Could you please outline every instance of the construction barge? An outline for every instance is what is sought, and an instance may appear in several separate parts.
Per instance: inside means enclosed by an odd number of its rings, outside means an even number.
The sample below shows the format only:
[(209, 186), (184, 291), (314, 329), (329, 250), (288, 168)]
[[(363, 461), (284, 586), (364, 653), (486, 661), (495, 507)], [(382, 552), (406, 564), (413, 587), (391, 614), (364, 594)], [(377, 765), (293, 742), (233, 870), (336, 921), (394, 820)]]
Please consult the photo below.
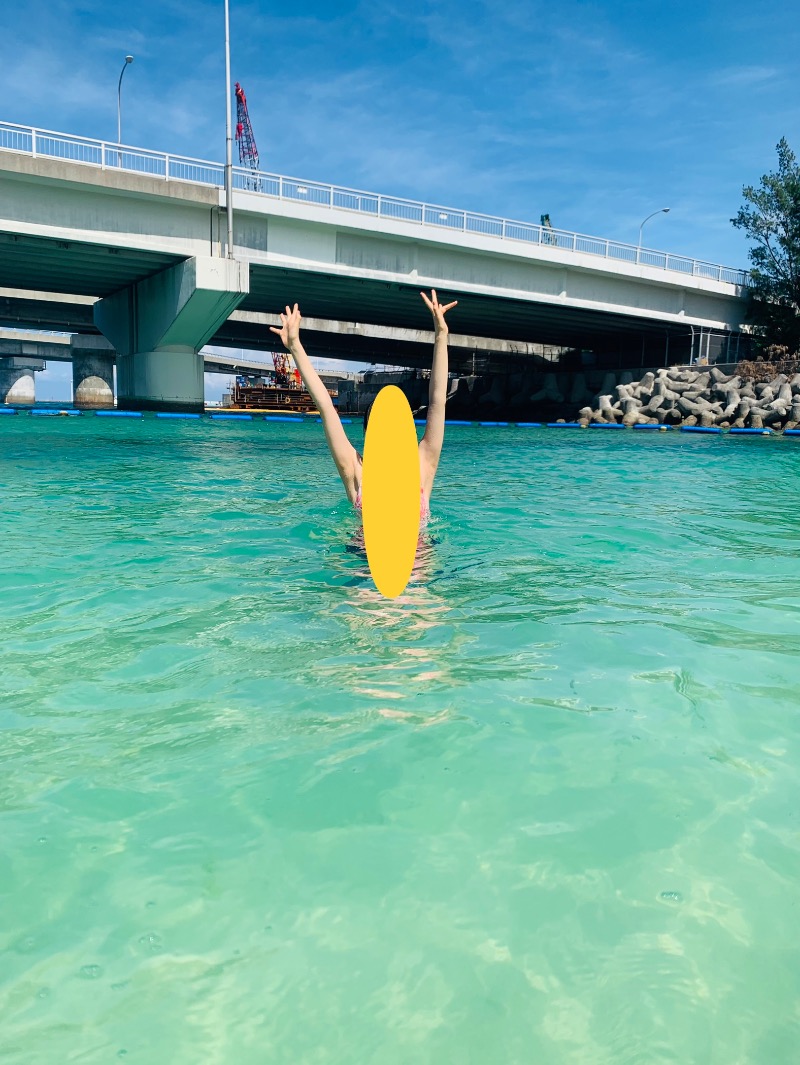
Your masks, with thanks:
[[(288, 356), (276, 353), (273, 357), (274, 370), (256, 374), (241, 374), (236, 377), (229, 392), (223, 394), (222, 405), (226, 409), (246, 411), (266, 411), (307, 414), (316, 413), (317, 409), (311, 394), (304, 388), (299, 370), (291, 367)], [(338, 398), (338, 389), (325, 386), (335, 405)]]
[(226, 409), (249, 411), (276, 411), (294, 413), (315, 413), (317, 408), (310, 394), (301, 387), (281, 387), (268, 379), (247, 377), (237, 377), (231, 389), (228, 402), (222, 402)]

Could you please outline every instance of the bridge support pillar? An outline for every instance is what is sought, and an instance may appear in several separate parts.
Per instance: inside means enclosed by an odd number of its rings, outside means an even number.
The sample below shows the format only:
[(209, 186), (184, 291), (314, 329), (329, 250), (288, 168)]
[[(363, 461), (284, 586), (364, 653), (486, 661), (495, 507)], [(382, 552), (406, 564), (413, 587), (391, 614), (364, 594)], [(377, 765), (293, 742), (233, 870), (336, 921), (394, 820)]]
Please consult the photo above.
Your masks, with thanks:
[(117, 350), (117, 382), (118, 406), (123, 409), (150, 410), (202, 411), (204, 406), (204, 361), (199, 352), (249, 291), (249, 266), (239, 260), (198, 256), (187, 260), (97, 302), (94, 307), (94, 322)]
[(35, 389), (34, 372), (45, 368), (44, 360), (21, 357), (0, 358), (0, 403), (16, 406), (32, 406), (35, 402)]
[(88, 335), (72, 335), (71, 342), (73, 377), (73, 401), (76, 408), (83, 409), (101, 409), (114, 407), (114, 350), (103, 337)]

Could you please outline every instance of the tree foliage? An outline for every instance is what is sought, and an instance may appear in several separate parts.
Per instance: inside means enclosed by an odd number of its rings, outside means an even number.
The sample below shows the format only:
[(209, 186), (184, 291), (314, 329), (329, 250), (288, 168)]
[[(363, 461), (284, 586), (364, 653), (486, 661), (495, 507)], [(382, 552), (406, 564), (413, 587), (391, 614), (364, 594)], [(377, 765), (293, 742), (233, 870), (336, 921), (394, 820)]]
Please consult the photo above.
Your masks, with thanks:
[(731, 221), (734, 226), (743, 230), (754, 243), (749, 252), (752, 280), (748, 295), (748, 315), (761, 350), (770, 345), (783, 345), (792, 353), (800, 351), (800, 166), (786, 139), (782, 138), (777, 146), (778, 170), (763, 176), (759, 187), (745, 186), (743, 192), (745, 203)]

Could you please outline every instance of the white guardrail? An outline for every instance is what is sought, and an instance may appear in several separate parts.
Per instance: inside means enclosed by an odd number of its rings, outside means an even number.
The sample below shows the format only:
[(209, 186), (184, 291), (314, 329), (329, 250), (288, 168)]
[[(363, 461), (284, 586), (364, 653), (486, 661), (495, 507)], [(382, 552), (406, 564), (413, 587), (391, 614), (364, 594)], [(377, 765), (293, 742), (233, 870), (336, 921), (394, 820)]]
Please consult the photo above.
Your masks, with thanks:
[[(558, 248), (743, 286), (749, 282), (747, 271), (572, 232), (388, 196), (250, 170), (239, 166), (233, 168), (234, 189), (254, 191), (273, 198), (311, 203), (367, 215)], [(106, 169), (112, 169), (222, 188), (224, 184), (224, 165), (4, 122), (0, 122), (0, 150), (58, 159)]]

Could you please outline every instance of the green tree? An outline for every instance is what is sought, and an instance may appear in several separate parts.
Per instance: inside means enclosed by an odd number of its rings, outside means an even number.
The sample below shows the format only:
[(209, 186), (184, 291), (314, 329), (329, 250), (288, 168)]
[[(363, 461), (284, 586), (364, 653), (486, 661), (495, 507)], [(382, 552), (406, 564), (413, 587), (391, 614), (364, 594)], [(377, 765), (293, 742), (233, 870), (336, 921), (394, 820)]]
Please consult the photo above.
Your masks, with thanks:
[(743, 230), (754, 243), (749, 252), (752, 279), (748, 294), (748, 319), (753, 326), (758, 348), (773, 345), (786, 346), (790, 353), (800, 352), (800, 167), (786, 139), (782, 138), (777, 147), (778, 171), (762, 177), (760, 187), (747, 186), (743, 188), (745, 204), (731, 221), (734, 226)]

